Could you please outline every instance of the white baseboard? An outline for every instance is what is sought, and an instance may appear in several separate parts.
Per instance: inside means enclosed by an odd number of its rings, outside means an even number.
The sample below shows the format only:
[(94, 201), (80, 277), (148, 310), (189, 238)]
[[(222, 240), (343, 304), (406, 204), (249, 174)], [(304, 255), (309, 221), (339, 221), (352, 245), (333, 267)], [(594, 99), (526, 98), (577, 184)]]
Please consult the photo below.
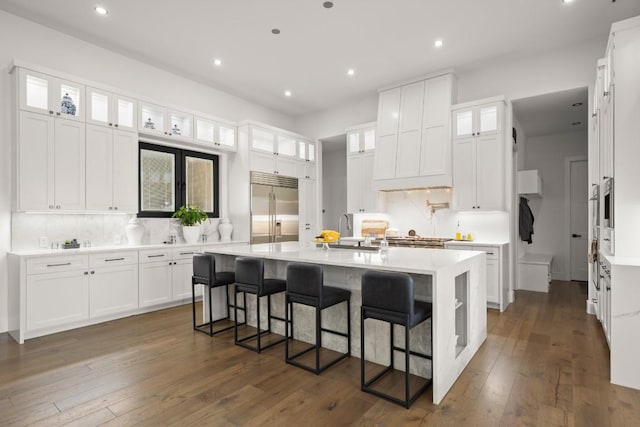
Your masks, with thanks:
[(598, 314), (597, 313), (597, 308), (596, 304), (592, 301), (590, 300), (586, 300), (586, 310), (587, 314), (594, 315)]
[(8, 332), (8, 321), (6, 317), (1, 319), (0, 320), (0, 333), (3, 333)]

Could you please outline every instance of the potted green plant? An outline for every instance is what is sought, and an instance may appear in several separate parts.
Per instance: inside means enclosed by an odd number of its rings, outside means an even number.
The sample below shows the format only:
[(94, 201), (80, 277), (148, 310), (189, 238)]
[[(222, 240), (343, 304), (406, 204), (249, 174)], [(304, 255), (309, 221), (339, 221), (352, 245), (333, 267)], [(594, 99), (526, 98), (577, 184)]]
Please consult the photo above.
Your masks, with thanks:
[(200, 224), (209, 218), (204, 211), (197, 207), (192, 205), (183, 205), (171, 216), (174, 218), (178, 218), (182, 227), (183, 233), (186, 243), (195, 243), (198, 241), (200, 234)]

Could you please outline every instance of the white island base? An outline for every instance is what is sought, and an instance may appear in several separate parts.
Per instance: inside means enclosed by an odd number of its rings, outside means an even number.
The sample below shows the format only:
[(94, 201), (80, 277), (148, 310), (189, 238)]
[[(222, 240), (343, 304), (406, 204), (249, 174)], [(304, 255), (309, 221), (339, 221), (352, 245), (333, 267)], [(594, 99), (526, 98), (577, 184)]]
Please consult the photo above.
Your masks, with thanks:
[[(235, 256), (251, 256), (265, 259), (265, 276), (286, 279), (286, 265), (290, 262), (304, 262), (324, 265), (324, 284), (351, 290), (351, 324), (352, 356), (360, 357), (360, 293), (361, 275), (369, 269), (403, 272), (409, 273), (414, 278), (416, 298), (433, 302), (433, 353), (429, 348), (429, 321), (411, 331), (412, 350), (433, 354), (433, 370), (420, 368), (425, 363), (412, 357), (412, 373), (426, 377), (432, 376), (433, 403), (439, 404), (487, 336), (485, 256), (484, 252), (426, 249), (390, 248), (387, 253), (341, 249), (326, 250), (310, 245), (289, 242), (273, 244), (221, 246), (206, 251), (215, 254), (218, 270), (232, 269)], [(365, 343), (367, 360), (382, 364), (389, 364), (388, 326), (375, 320), (367, 320)], [(295, 339), (314, 343), (313, 314), (307, 307), (295, 305)], [(331, 329), (344, 330), (346, 311), (343, 303), (323, 311), (323, 326)], [(323, 347), (338, 351), (345, 351), (344, 338), (323, 334)], [(273, 314), (284, 315), (284, 296), (272, 296)], [(249, 311), (248, 324), (255, 326), (255, 317), (251, 318), (253, 298), (248, 296)], [(272, 325), (274, 332), (284, 334), (283, 323), (274, 321)], [(396, 336), (398, 346), (404, 339), (399, 329)], [(399, 356), (395, 366), (403, 366)]]

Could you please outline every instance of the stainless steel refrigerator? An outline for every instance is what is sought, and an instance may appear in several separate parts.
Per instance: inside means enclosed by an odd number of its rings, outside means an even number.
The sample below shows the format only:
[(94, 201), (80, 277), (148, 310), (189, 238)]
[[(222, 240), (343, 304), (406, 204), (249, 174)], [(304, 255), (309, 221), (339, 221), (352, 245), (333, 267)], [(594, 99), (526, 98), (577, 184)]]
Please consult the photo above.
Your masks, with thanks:
[(251, 172), (251, 244), (297, 241), (299, 232), (298, 215), (298, 180), (295, 178), (260, 172)]

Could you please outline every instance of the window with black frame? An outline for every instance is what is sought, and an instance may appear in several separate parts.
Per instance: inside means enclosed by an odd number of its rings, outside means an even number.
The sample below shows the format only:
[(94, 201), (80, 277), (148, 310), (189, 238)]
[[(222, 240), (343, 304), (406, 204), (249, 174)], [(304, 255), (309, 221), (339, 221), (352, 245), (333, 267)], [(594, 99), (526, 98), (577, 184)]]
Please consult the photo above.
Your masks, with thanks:
[(209, 217), (215, 218), (219, 217), (219, 160), (217, 155), (210, 154), (140, 142), (139, 147), (139, 217), (170, 217), (180, 206), (188, 204), (198, 207), (206, 212)]

